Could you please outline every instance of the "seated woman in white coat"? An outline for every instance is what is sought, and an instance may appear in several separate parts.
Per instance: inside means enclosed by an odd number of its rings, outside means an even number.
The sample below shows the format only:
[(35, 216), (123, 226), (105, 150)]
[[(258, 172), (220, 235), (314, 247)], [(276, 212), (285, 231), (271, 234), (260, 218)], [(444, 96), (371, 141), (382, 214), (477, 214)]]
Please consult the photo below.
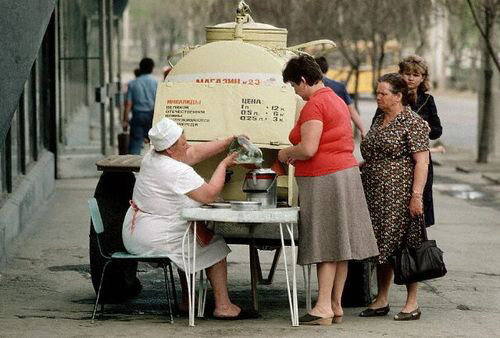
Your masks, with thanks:
[[(191, 166), (227, 149), (234, 137), (193, 145), (189, 145), (181, 127), (168, 118), (163, 118), (149, 132), (150, 141), (153, 147), (143, 158), (140, 171), (136, 179), (131, 205), (124, 219), (122, 234), (125, 247), (132, 254), (160, 254), (168, 256), (179, 268), (183, 268), (182, 251), (182, 240), (188, 224), (181, 216), (182, 208), (200, 206), (201, 204), (214, 202), (224, 186), (226, 168), (235, 164), (237, 153), (230, 154), (219, 163), (208, 184)], [(196, 249), (196, 272), (205, 268), (214, 292), (215, 304), (214, 317), (222, 319), (232, 319), (242, 317), (241, 309), (230, 301), (227, 289), (227, 272), (226, 257), (231, 250), (220, 236), (214, 236), (210, 243), (203, 247), (198, 245)], [(183, 301), (185, 306), (186, 284), (181, 282), (183, 289)]]

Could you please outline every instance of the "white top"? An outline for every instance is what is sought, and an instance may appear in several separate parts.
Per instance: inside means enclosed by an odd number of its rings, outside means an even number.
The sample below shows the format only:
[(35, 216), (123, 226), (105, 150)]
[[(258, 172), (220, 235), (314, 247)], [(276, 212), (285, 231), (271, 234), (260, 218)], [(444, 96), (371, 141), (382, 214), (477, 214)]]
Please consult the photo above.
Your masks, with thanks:
[(133, 193), (133, 200), (141, 211), (148, 213), (163, 216), (171, 222), (177, 224), (186, 223), (179, 217), (183, 208), (190, 206), (198, 206), (202, 204), (189, 198), (186, 194), (200, 187), (205, 183), (204, 179), (195, 172), (193, 168), (188, 165), (173, 159), (168, 156), (159, 154), (152, 149), (144, 156), (141, 166), (140, 172), (136, 180)]
[[(182, 238), (188, 226), (187, 222), (181, 215), (183, 208), (197, 207), (201, 204), (190, 198), (185, 194), (200, 187), (205, 183), (204, 179), (195, 172), (193, 168), (186, 164), (151, 150), (143, 157), (140, 171), (136, 179), (133, 194), (133, 200), (139, 210), (135, 212), (133, 207), (129, 208), (124, 220), (122, 234), (125, 247), (131, 254), (152, 255), (160, 254), (168, 256), (178, 267), (183, 267), (182, 258)], [(197, 270), (209, 267), (224, 258), (230, 251), (222, 238), (214, 237), (213, 241), (207, 246), (197, 248)], [(135, 215), (135, 226), (132, 225)]]

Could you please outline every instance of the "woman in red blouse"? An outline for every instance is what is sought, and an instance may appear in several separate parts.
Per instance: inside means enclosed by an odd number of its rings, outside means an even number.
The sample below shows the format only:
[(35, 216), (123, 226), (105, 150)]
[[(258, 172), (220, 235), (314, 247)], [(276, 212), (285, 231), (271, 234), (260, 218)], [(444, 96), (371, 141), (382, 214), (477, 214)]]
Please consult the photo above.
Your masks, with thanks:
[(329, 325), (333, 322), (340, 322), (343, 315), (341, 304), (341, 297), (347, 274), (347, 261), (351, 259), (359, 260), (378, 255), (378, 251), (362, 186), (357, 162), (353, 154), (354, 146), (349, 111), (344, 102), (329, 88), (323, 86), (321, 70), (313, 58), (307, 55), (302, 55), (290, 60), (283, 71), (283, 81), (291, 84), (298, 95), (307, 102), (301, 112), (296, 124), (290, 133), (289, 139), (293, 146), (282, 149), (278, 152), (279, 161), (295, 165), (295, 174), (299, 188), (300, 217), (298, 265), (317, 264), (317, 272), (319, 289), (317, 302), (310, 312), (300, 318), (299, 323), (313, 325)]

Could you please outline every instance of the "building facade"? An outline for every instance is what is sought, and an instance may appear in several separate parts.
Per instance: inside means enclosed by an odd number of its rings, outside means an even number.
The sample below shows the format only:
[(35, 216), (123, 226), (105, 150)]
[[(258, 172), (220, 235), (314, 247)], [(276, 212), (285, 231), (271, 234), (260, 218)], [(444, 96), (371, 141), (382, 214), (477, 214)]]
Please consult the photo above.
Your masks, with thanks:
[(0, 100), (0, 269), (6, 261), (9, 245), (20, 233), (33, 224), (33, 216), (47, 201), (54, 189), (54, 183), (56, 178), (93, 176), (97, 175), (94, 162), (104, 154), (114, 153), (120, 106), (120, 49), (121, 15), (127, 4), (127, 0), (50, 0), (40, 1), (20, 0), (0, 2), (0, 24), (3, 33), (1, 37), (0, 92), (2, 96)]

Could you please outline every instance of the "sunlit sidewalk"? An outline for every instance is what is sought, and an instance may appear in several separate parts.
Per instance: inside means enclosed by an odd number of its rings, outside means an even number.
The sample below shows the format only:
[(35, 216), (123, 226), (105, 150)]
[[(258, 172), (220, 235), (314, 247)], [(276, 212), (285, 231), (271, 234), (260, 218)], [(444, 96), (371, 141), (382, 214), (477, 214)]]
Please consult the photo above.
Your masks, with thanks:
[[(197, 336), (301, 336), (308, 335), (329, 336), (333, 335), (354, 336), (493, 336), (500, 331), (500, 289), (498, 285), (500, 270), (497, 260), (500, 255), (500, 211), (474, 204), (436, 191), (435, 196), (437, 224), (430, 229), (429, 237), (436, 239), (444, 252), (449, 274), (441, 279), (424, 283), (420, 292), (421, 320), (403, 323), (393, 321), (392, 316), (398, 312), (404, 301), (405, 288), (394, 286), (391, 295), (391, 313), (388, 317), (364, 319), (357, 316), (361, 308), (347, 308), (343, 324), (327, 327), (291, 327), (283, 266), (280, 261), (273, 285), (259, 287), (262, 319), (230, 322), (209, 319), (197, 319), (195, 328), (187, 327), (187, 318), (176, 318), (174, 325), (169, 324), (164, 299), (162, 271), (140, 266), (138, 275), (143, 285), (143, 291), (138, 297), (124, 304), (106, 305), (104, 319), (90, 325), (90, 317), (95, 295), (90, 281), (88, 251), (89, 219), (86, 208), (86, 200), (93, 195), (96, 179), (57, 180), (55, 193), (47, 203), (45, 211), (37, 216), (35, 230), (22, 236), (11, 250), (9, 263), (0, 276), (0, 335), (10, 336), (101, 335), (148, 336), (192, 335)], [(248, 263), (248, 246), (233, 246), (229, 259), (229, 288), (232, 298), (244, 307), (250, 307), (250, 277)], [(303, 282), (299, 272), (299, 311), (305, 313)], [(436, 167), (436, 175), (438, 182), (444, 173), (449, 180), (454, 173), (444, 167)], [(271, 265), (272, 253), (261, 255), (264, 271)]]

